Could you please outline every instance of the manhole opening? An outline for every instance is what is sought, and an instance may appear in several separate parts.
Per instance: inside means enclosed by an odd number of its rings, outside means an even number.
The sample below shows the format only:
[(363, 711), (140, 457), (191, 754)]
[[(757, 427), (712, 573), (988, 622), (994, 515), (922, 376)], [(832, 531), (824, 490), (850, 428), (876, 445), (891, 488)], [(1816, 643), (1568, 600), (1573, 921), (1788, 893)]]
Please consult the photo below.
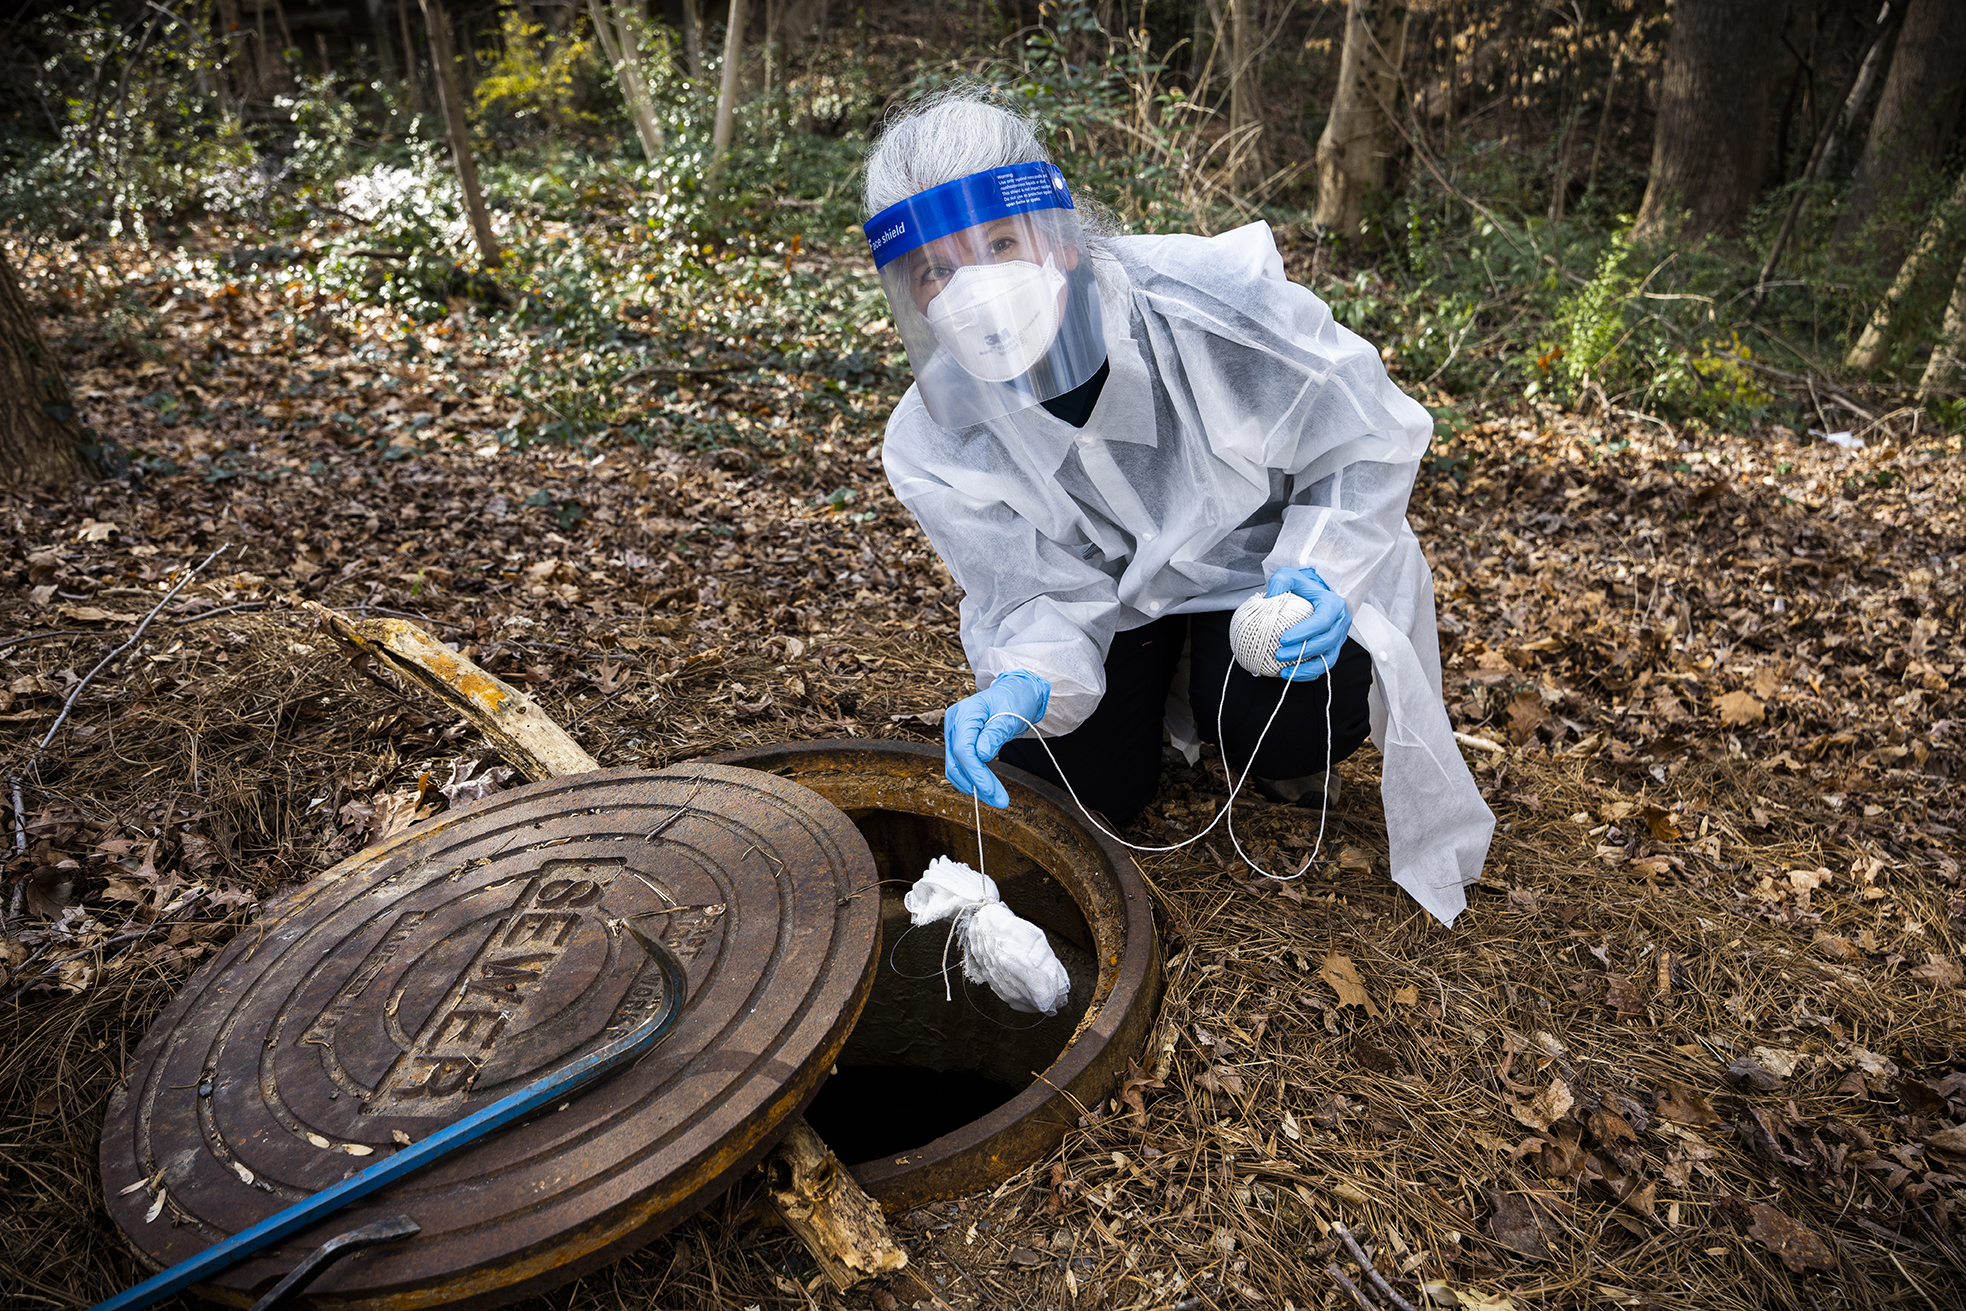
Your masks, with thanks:
[(942, 974), (946, 925), (911, 930), (904, 894), (934, 857), (945, 856), (977, 865), (975, 829), (931, 816), (882, 810), (848, 810), (872, 850), (882, 883), (882, 956), (872, 993), (830, 1077), (806, 1112), (806, 1119), (843, 1161), (852, 1166), (916, 1149), (987, 1115), (1021, 1092), (1058, 1058), (1080, 1023), (1097, 985), (1098, 971), (1088, 919), (1068, 891), (1029, 857), (997, 839), (985, 839), (984, 866), (1011, 910), (1042, 928), (1072, 980), (1070, 1003), (1054, 1017), (1023, 1014), (1006, 1007), (985, 985), (965, 983), (955, 948), (949, 950), (947, 995)]

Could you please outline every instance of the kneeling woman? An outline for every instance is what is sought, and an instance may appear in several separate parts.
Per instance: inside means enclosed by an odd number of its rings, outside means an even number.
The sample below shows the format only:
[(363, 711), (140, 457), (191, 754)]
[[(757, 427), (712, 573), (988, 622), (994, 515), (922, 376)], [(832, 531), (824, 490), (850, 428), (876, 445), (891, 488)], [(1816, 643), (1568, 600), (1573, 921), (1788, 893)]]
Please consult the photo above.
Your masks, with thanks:
[[(1337, 324), (1318, 297), (1287, 280), (1268, 227), (1260, 222), (1219, 236), (1114, 236), (1076, 210), (1066, 183), (1024, 120), (980, 99), (955, 93), (891, 122), (867, 162), (867, 236), (917, 379), (889, 420), (883, 457), (889, 478), (964, 592), (960, 631), (979, 691), (945, 714), (947, 777), (960, 790), (1001, 808), (1008, 796), (986, 764), (996, 758), (1072, 787), (1084, 803), (1124, 825), (1152, 801), (1160, 772), (1163, 719), (1181, 745), (1197, 732), (1270, 798), (1317, 804), (1336, 783), (1322, 774), (1372, 736), (1380, 746), (1393, 878), (1446, 923), (1465, 905), (1464, 885), (1478, 879), (1494, 823), (1460, 756), (1442, 705), (1431, 574), (1404, 513), (1433, 426), (1424, 409), (1397, 390), (1369, 344)], [(1250, 595), (1289, 591), (1313, 606), (1274, 653), (1296, 686), (1245, 672), (1229, 654), (1228, 615)]]

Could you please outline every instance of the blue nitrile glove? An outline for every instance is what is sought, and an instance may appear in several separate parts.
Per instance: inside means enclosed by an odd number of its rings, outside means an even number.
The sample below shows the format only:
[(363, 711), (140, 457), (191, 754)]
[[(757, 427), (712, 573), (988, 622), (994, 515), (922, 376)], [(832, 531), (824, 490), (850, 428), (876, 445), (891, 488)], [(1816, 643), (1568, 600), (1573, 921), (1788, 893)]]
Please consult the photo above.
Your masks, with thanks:
[(1325, 583), (1314, 569), (1289, 568), (1276, 571), (1269, 580), (1265, 596), (1273, 597), (1290, 592), (1312, 603), (1313, 614), (1285, 631), (1274, 656), (1283, 667), (1282, 677), (1294, 681), (1312, 681), (1323, 677), (1336, 658), (1349, 632), (1351, 618), (1345, 600)]
[(1006, 743), (1025, 732), (1027, 727), (1041, 721), (1048, 705), (1050, 686), (1047, 680), (1028, 671), (1018, 670), (999, 675), (988, 688), (953, 705), (944, 713), (945, 777), (959, 792), (975, 796), (996, 809), (1008, 805), (1008, 793), (984, 763), (993, 760)]

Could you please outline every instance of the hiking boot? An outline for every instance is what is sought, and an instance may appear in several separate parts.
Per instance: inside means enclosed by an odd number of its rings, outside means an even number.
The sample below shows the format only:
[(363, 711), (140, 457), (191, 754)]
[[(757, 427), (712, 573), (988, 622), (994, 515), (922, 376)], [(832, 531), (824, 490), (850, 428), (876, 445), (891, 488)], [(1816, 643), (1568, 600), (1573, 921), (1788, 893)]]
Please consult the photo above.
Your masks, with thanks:
[(1340, 781), (1335, 771), (1322, 771), (1317, 773), (1296, 778), (1276, 780), (1255, 776), (1251, 780), (1258, 794), (1271, 801), (1311, 809), (1325, 808), (1337, 804)]

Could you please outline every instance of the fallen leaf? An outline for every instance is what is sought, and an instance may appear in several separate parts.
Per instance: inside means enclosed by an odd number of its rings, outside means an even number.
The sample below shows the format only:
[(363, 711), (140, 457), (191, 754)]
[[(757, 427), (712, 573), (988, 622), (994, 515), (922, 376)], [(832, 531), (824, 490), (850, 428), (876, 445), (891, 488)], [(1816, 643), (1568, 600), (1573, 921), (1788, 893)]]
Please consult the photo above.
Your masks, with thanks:
[(1707, 1098), (1681, 1084), (1668, 1082), (1655, 1107), (1659, 1114), (1681, 1123), (1696, 1125), (1717, 1125), (1723, 1123), (1722, 1117), (1716, 1114)]
[(1373, 862), (1370, 853), (1360, 848), (1348, 846), (1341, 850), (1338, 861), (1339, 868), (1346, 871), (1370, 875), (1373, 869)]
[(1120, 1099), (1130, 1110), (1135, 1127), (1144, 1130), (1148, 1124), (1144, 1103), (1143, 1090), (1165, 1088), (1164, 1080), (1154, 1077), (1150, 1071), (1144, 1070), (1134, 1059), (1128, 1058), (1129, 1071), (1121, 1086)]
[(1640, 989), (1624, 974), (1610, 973), (1606, 975), (1608, 986), (1607, 1001), (1620, 1018), (1642, 1014), (1645, 1009), (1645, 999)]
[(1398, 1054), (1377, 1046), (1360, 1037), (1353, 1043), (1353, 1057), (1366, 1069), (1382, 1074), (1393, 1075), (1399, 1072), (1402, 1064)]
[(1413, 985), (1407, 985), (1396, 989), (1392, 996), (1392, 1000), (1394, 1004), (1411, 1008), (1418, 1006), (1418, 994), (1417, 987)]
[(1747, 691), (1733, 691), (1722, 695), (1716, 700), (1721, 724), (1729, 728), (1761, 723), (1765, 718), (1765, 704)]
[(1548, 721), (1549, 716), (1538, 692), (1530, 690), (1516, 693), (1508, 705), (1509, 736), (1515, 745), (1522, 746), (1535, 737), (1539, 728)]
[(1847, 937), (1830, 934), (1818, 928), (1811, 945), (1832, 959), (1846, 962), (1860, 960), (1863, 954)]
[(1806, 1269), (1831, 1270), (1837, 1267), (1837, 1259), (1821, 1238), (1808, 1228), (1765, 1203), (1753, 1203), (1750, 1208), (1753, 1218), (1747, 1232), (1778, 1257), (1789, 1270), (1798, 1273)]
[(1281, 1130), (1290, 1141), (1299, 1141), (1301, 1137), (1300, 1126), (1292, 1113), (1286, 1112), (1281, 1122)]
[(1966, 1156), (1966, 1124), (1938, 1130), (1923, 1140), (1928, 1148)]
[(1911, 975), (1936, 988), (1958, 989), (1966, 979), (1966, 974), (1956, 962), (1940, 953), (1927, 953), (1927, 963), (1909, 970)]
[(1760, 1091), (1773, 1091), (1781, 1087), (1782, 1079), (1750, 1057), (1740, 1057), (1731, 1062), (1726, 1071), (1726, 1075), (1730, 1080), (1751, 1086)]
[(307, 1141), (318, 1149), (331, 1150), (334, 1145), (328, 1138), (316, 1133), (308, 1132), (306, 1136)]
[(96, 606), (86, 605), (63, 605), (57, 608), (57, 614), (64, 619), (78, 623), (115, 623), (136, 622), (138, 615), (110, 611)]
[(1244, 1096), (1245, 1090), (1241, 1077), (1227, 1066), (1215, 1065), (1210, 1072), (1216, 1082), (1216, 1088), (1236, 1096)]
[(352, 1156), (363, 1157), (373, 1154), (373, 1148), (363, 1144), (345, 1143), (340, 1150)]
[(154, 1222), (166, 1207), (167, 1189), (159, 1188), (145, 1214), (144, 1220), (146, 1224)]
[(1650, 833), (1656, 841), (1665, 842), (1678, 841), (1683, 835), (1675, 821), (1676, 817), (1659, 807), (1649, 805), (1644, 808), (1644, 818)]
[(1330, 952), (1320, 966), (1319, 977), (1337, 993), (1340, 1005), (1355, 1005), (1363, 1007), (1369, 1016), (1376, 1018), (1382, 1014), (1370, 998), (1358, 975), (1355, 965), (1349, 956)]
[(1496, 1190), (1486, 1190), (1494, 1213), (1486, 1225), (1491, 1237), (1522, 1256), (1541, 1261), (1551, 1259), (1549, 1249), (1536, 1218), (1533, 1205), (1520, 1195)]
[(400, 1146), (409, 1146), (413, 1141), (407, 1133), (400, 1129), (392, 1129), (391, 1134), (392, 1142)]
[(1790, 1077), (1800, 1068), (1810, 1061), (1810, 1056), (1806, 1053), (1789, 1049), (1760, 1046), (1751, 1048), (1751, 1056), (1765, 1069), (1782, 1079)]
[(483, 762), (463, 758), (450, 763), (450, 779), (436, 788), (452, 809), (481, 800), (502, 790), (507, 781), (513, 776), (513, 770), (507, 766), (499, 765), (481, 769)]
[(1576, 1103), (1570, 1086), (1561, 1079), (1552, 1079), (1551, 1083), (1526, 1102), (1511, 1100), (1510, 1108), (1514, 1118), (1520, 1123), (1530, 1128), (1546, 1131)]
[(1018, 1246), (1012, 1248), (1007, 1258), (1011, 1264), (1019, 1266), (1035, 1266), (1041, 1264), (1044, 1259), (1038, 1252), (1026, 1247)]
[(1636, 1170), (1639, 1164), (1640, 1156), (1637, 1136), (1630, 1123), (1607, 1105), (1603, 1105), (1589, 1115), (1588, 1126), (1592, 1135), (1602, 1150), (1626, 1170)]
[(76, 540), (85, 542), (98, 543), (106, 541), (113, 535), (121, 531), (118, 525), (112, 522), (99, 521), (88, 517), (76, 535)]

